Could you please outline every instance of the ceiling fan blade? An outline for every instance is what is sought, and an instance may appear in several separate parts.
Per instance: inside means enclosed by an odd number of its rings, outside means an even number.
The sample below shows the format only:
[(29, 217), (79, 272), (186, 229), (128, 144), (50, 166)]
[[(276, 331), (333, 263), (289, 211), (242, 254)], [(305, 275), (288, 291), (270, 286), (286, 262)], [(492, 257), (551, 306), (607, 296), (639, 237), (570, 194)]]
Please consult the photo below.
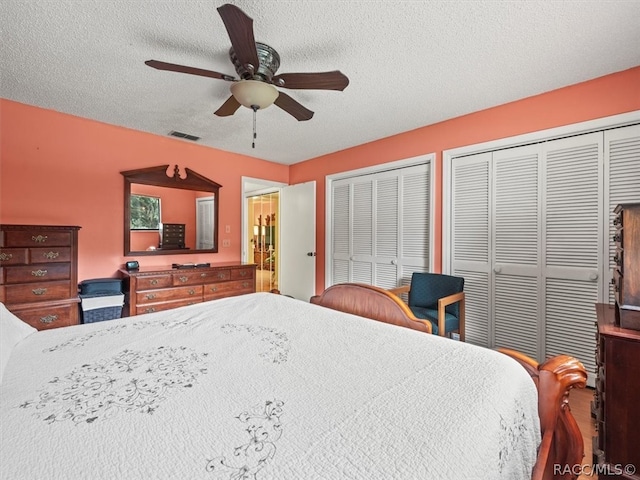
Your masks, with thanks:
[[(248, 71), (252, 72), (257, 70), (259, 66), (259, 62), (253, 30), (253, 20), (249, 17), (240, 9), (234, 5), (230, 4), (225, 4), (217, 9), (224, 23), (228, 33), (233, 49), (238, 60)], [(248, 68), (247, 65), (251, 65), (254, 68)]]
[(310, 119), (313, 117), (314, 113), (303, 106), (295, 100), (289, 96), (282, 92), (280, 92), (277, 98), (274, 103), (279, 107), (294, 117), (299, 121), (305, 121)]
[(273, 84), (281, 87), (293, 89), (308, 89), (337, 90), (342, 91), (349, 85), (349, 79), (339, 71), (331, 71), (329, 72), (307, 73), (287, 73), (274, 76), (272, 80)]
[(235, 81), (236, 79), (232, 76), (213, 71), (175, 64), (154, 60), (148, 60), (144, 64), (156, 69), (202, 76), (212, 78), (220, 79), (228, 81)]
[(233, 115), (238, 109), (241, 105), (235, 98), (232, 94), (225, 102), (214, 114), (221, 117)]

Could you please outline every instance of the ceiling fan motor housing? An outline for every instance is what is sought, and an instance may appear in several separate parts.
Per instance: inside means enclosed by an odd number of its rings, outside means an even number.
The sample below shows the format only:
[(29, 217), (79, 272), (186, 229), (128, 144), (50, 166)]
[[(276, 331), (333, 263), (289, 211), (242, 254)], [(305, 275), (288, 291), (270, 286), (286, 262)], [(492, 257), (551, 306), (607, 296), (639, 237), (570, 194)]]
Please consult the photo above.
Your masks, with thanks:
[(280, 65), (280, 57), (276, 50), (264, 43), (256, 42), (256, 47), (259, 64), (253, 71), (247, 68), (239, 62), (233, 48), (229, 49), (229, 56), (239, 77), (246, 80), (250, 79), (271, 82), (272, 77), (274, 76)]

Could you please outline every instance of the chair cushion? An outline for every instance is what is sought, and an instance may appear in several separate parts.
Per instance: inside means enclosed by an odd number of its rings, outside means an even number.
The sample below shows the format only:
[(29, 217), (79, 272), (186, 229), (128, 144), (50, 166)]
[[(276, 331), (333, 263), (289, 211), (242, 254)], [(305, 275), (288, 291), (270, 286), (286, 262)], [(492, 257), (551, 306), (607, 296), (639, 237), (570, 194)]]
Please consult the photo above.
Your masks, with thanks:
[[(431, 309), (420, 307), (410, 307), (411, 310), (416, 318), (427, 320), (432, 324), (432, 334), (439, 335), (438, 322), (438, 313), (437, 309)], [(445, 312), (445, 334), (459, 329), (459, 319), (454, 315)]]
[[(429, 273), (413, 272), (408, 299), (409, 308), (418, 307), (437, 310), (438, 299), (463, 291), (464, 283), (464, 278), (442, 274), (435, 274)], [(456, 302), (446, 307), (446, 312), (455, 316), (459, 316), (459, 304)]]

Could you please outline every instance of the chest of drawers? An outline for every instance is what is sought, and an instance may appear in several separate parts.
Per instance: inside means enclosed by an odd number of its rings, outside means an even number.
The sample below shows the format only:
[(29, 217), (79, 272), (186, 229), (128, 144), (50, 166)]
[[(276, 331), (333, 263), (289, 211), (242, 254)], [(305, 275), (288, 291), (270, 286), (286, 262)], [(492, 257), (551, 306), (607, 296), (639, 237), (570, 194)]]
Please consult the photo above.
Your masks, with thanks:
[(640, 398), (640, 331), (622, 328), (616, 324), (616, 311), (614, 305), (597, 304), (597, 348), (596, 352), (597, 372), (596, 388), (594, 400), (597, 435), (593, 440), (593, 464), (604, 466), (600, 472), (598, 479), (609, 478), (623, 480), (640, 480), (640, 472), (633, 471), (616, 472), (616, 465), (620, 470), (624, 465), (640, 466), (640, 450), (637, 446), (637, 438), (640, 427), (640, 411), (638, 407)]
[(78, 324), (77, 266), (78, 226), (2, 225), (0, 230), (0, 300), (17, 316), (39, 330)]
[(123, 280), (123, 288), (125, 292), (125, 300), (124, 315), (134, 315), (171, 309), (186, 305), (232, 296), (256, 292), (256, 277), (255, 272), (256, 264), (223, 263), (201, 268), (183, 269), (149, 267), (134, 271), (120, 270), (120, 275)]

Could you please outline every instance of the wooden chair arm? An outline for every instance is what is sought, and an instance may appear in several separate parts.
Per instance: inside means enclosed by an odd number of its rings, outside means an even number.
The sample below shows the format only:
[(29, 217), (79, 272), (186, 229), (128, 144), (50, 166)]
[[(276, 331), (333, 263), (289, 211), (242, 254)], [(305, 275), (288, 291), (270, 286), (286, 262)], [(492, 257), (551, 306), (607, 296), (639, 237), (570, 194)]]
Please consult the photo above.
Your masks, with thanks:
[(409, 285), (405, 285), (387, 290), (393, 294), (398, 296), (404, 293), (408, 293), (410, 290), (410, 286)]
[(464, 301), (465, 297), (465, 293), (464, 292), (460, 292), (444, 297), (440, 298), (438, 301), (438, 305), (439, 309), (460, 301)]
[(464, 335), (465, 327), (465, 292), (460, 292), (438, 299), (438, 327), (439, 335), (446, 336), (445, 325), (445, 307), (457, 302), (460, 302), (459, 309), (459, 323), (460, 341), (465, 341)]

